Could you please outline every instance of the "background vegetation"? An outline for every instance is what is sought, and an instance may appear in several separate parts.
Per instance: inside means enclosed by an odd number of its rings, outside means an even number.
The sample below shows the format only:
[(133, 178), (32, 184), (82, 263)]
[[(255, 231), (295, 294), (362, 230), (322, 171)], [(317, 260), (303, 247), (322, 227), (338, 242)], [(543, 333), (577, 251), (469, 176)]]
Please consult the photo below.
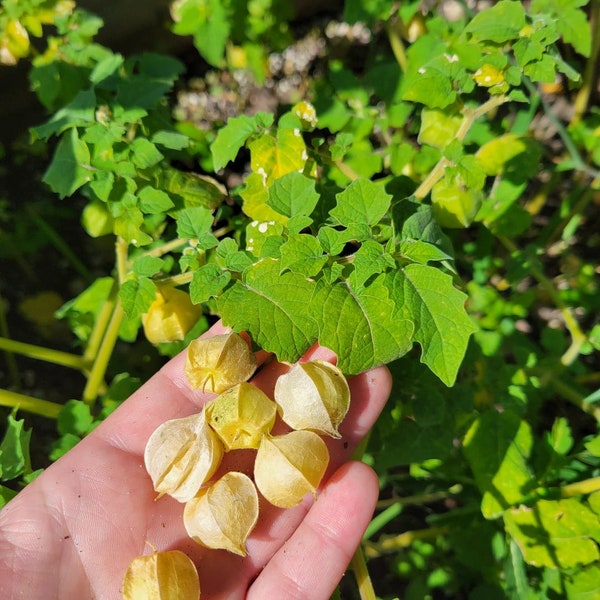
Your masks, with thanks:
[[(380, 475), (381, 499), (362, 546), (375, 591), (362, 587), (363, 598), (600, 598), (599, 292), (600, 114), (597, 107), (600, 6), (597, 0), (503, 0), (493, 3), (346, 0), (345, 4), (299, 20), (281, 0), (176, 0), (165, 24), (182, 42), (134, 56), (96, 41), (103, 20), (66, 0), (3, 0), (0, 7), (0, 78), (10, 69), (25, 78), (47, 116), (5, 138), (2, 148), (0, 208), (0, 399), (4, 432), (0, 448), (0, 502), (5, 503), (45, 467), (75, 445), (163, 363), (218, 318), (251, 334), (254, 343), (291, 362), (316, 340), (334, 349), (347, 375), (386, 362), (395, 376), (392, 397), (361, 453)], [(340, 584), (340, 597), (360, 597), (351, 579)]]

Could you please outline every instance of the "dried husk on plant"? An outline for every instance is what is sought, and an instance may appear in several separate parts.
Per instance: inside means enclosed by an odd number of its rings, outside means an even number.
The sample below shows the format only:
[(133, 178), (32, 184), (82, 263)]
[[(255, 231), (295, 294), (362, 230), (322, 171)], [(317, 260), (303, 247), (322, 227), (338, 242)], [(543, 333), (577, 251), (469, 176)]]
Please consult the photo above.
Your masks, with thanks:
[(221, 462), (224, 450), (218, 435), (207, 425), (205, 411), (186, 417), (167, 421), (158, 427), (148, 440), (144, 455), (145, 466), (152, 480), (155, 489), (160, 495), (167, 494), (181, 502), (186, 502), (195, 496), (199, 489), (214, 473)]
[(259, 512), (259, 500), (255, 485), (247, 475), (239, 472), (228, 472), (210, 486), (201, 490), (196, 497), (185, 504), (183, 519), (188, 535), (201, 545), (215, 549), (224, 549), (242, 556), (246, 555), (245, 543), (247, 538), (256, 524)]
[(282, 420), (295, 430), (312, 430), (336, 438), (340, 437), (338, 427), (347, 414), (350, 404), (350, 392), (348, 384), (341, 370), (330, 363), (323, 361), (314, 361), (305, 363), (297, 363), (289, 371), (278, 378), (275, 387), (274, 398), (280, 409)]
[(235, 333), (228, 333), (207, 338), (197, 339), (190, 343), (187, 353), (187, 358), (184, 371), (192, 388), (199, 388), (205, 391), (220, 394), (236, 384), (247, 381), (252, 375), (256, 369), (256, 360), (247, 343), (242, 337)]
[(186, 292), (173, 287), (162, 287), (157, 290), (156, 297), (146, 312), (142, 316), (142, 323), (145, 336), (153, 345), (182, 340), (187, 332), (194, 326), (202, 314), (202, 306), (192, 304), (190, 297)]
[(250, 383), (242, 382), (223, 393), (206, 405), (207, 422), (223, 441), (226, 450), (254, 448), (258, 448), (262, 437), (270, 432), (275, 422), (277, 411), (277, 406), (263, 391)]
[(308, 492), (315, 494), (328, 465), (329, 459), (329, 453), (326, 444), (319, 435), (311, 431), (293, 431), (284, 435), (272, 437), (265, 436), (260, 445), (256, 456), (254, 468), (254, 479), (259, 492), (272, 504), (281, 508), (289, 508), (298, 504)]
[(135, 557), (130, 564), (125, 574), (123, 584), (123, 600), (197, 600), (200, 596), (200, 588), (199, 577), (195, 565), (187, 555), (177, 550), (155, 552), (151, 555)]

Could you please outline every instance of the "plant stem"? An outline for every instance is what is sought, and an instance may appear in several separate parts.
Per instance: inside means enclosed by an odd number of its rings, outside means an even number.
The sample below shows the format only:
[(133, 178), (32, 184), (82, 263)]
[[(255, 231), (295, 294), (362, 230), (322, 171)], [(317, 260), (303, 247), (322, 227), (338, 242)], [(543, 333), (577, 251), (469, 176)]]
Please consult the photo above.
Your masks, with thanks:
[[(20, 387), (20, 376), (17, 363), (12, 352), (6, 350), (5, 355), (6, 361), (12, 384), (16, 387)], [(9, 338), (9, 331), (6, 316), (6, 305), (0, 293), (0, 337)]]
[(83, 401), (89, 405), (93, 405), (98, 395), (103, 382), (107, 367), (113, 352), (118, 336), (119, 330), (124, 314), (120, 301), (117, 301), (112, 314), (92, 367), (82, 395)]
[[(93, 405), (99, 393), (111, 357), (118, 338), (119, 331), (124, 315), (120, 300), (116, 299), (109, 321), (99, 346), (85, 387), (83, 391), (82, 398), (85, 403), (89, 405)], [(123, 238), (118, 237), (115, 243), (116, 265), (119, 285), (125, 280), (127, 273), (127, 255), (128, 245)]]
[(383, 554), (389, 553), (409, 547), (414, 541), (434, 538), (448, 533), (449, 527), (433, 527), (428, 529), (408, 531), (395, 536), (389, 537), (377, 542), (366, 542), (366, 556), (372, 558), (381, 556)]
[[(560, 311), (566, 326), (571, 336), (571, 345), (561, 358), (561, 363), (566, 366), (571, 365), (576, 359), (580, 352), (581, 348), (586, 340), (586, 336), (581, 330), (569, 307), (564, 302), (550, 280), (544, 275), (542, 271), (533, 265), (529, 265), (529, 272), (546, 292)], [(510, 239), (500, 235), (498, 239), (508, 251), (514, 254), (518, 253), (519, 249)]]
[(407, 59), (404, 45), (402, 40), (392, 22), (387, 22), (386, 30), (391, 49), (403, 73), (406, 73), (407, 67)]
[[(501, 105), (509, 101), (509, 97), (502, 95), (496, 95), (477, 108), (473, 109), (466, 107), (463, 110), (463, 119), (454, 137), (454, 140), (462, 141), (475, 121), (487, 113)], [(446, 168), (451, 162), (443, 156), (413, 194), (415, 198), (422, 200), (428, 195), (432, 188), (442, 177)]]
[(32, 397), (3, 389), (0, 389), (0, 405), (15, 408), (49, 418), (56, 419), (62, 407), (62, 405), (49, 401)]
[(452, 486), (447, 490), (442, 490), (425, 494), (419, 494), (411, 496), (391, 498), (379, 501), (377, 505), (378, 510), (388, 507), (398, 504), (405, 506), (412, 505), (422, 505), (440, 501), (445, 499), (462, 491), (463, 487), (460, 483)]
[(83, 357), (78, 355), (68, 353), (57, 350), (26, 343), (16, 341), (2, 337), (0, 337), (0, 349), (12, 353), (18, 354), (51, 363), (79, 370), (84, 370), (90, 366), (89, 362)]
[(590, 9), (590, 26), (592, 33), (592, 48), (584, 70), (582, 84), (576, 96), (573, 104), (574, 112), (572, 120), (572, 125), (579, 121), (587, 109), (592, 91), (597, 84), (597, 73), (596, 69), (600, 53), (600, 3), (596, 0), (591, 2)]
[(88, 361), (92, 362), (97, 353), (109, 322), (114, 310), (118, 291), (118, 283), (113, 279), (113, 284), (105, 302), (104, 302), (96, 320), (85, 349), (84, 356)]
[(594, 493), (600, 491), (600, 477), (596, 477), (563, 486), (560, 491), (561, 498), (566, 498)]
[(361, 546), (359, 545), (352, 559), (351, 564), (357, 583), (361, 600), (377, 600), (373, 585), (366, 563), (365, 557)]

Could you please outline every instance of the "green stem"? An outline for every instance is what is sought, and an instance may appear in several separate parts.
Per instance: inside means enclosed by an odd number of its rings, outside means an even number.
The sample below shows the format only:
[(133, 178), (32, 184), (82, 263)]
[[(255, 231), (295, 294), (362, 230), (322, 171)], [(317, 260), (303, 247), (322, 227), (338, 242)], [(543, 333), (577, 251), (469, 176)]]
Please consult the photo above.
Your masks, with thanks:
[(452, 496), (461, 492), (464, 487), (460, 484), (455, 484), (447, 490), (442, 490), (425, 494), (419, 494), (411, 496), (390, 498), (385, 500), (382, 500), (377, 503), (377, 508), (382, 509), (399, 504), (403, 506), (416, 505), (422, 505), (440, 501)]
[[(529, 272), (549, 296), (556, 306), (560, 311), (566, 326), (571, 336), (571, 345), (564, 354), (561, 359), (561, 363), (566, 366), (571, 365), (576, 359), (580, 352), (582, 347), (586, 340), (586, 336), (581, 330), (569, 307), (564, 302), (550, 280), (544, 275), (542, 271), (533, 265), (529, 265)], [(508, 238), (501, 236), (497, 238), (505, 247), (511, 253), (515, 254), (520, 251), (515, 244)]]
[(551, 377), (548, 382), (554, 389), (558, 393), (572, 404), (595, 419), (597, 423), (600, 423), (600, 407), (595, 404), (586, 402), (584, 396), (558, 378), (560, 376), (560, 372), (553, 372)]
[[(6, 350), (5, 356), (8, 369), (13, 386), (18, 387), (20, 386), (20, 376), (18, 366), (14, 356), (12, 352)], [(0, 295), (0, 337), (9, 338), (9, 334), (8, 323), (6, 317), (6, 305), (1, 294)]]
[[(465, 107), (463, 110), (463, 119), (454, 137), (454, 140), (462, 141), (476, 120), (503, 104), (510, 100), (508, 97), (503, 95), (493, 96), (487, 101), (476, 109)], [(414, 193), (414, 197), (420, 200), (424, 199), (428, 195), (432, 188), (442, 177), (446, 167), (451, 163), (447, 158), (442, 157)]]
[(386, 538), (377, 542), (366, 542), (366, 556), (373, 558), (381, 556), (383, 554), (391, 553), (411, 546), (415, 540), (420, 540), (431, 539), (448, 533), (449, 527), (433, 527), (422, 530), (408, 531), (398, 535)]
[(89, 405), (93, 405), (98, 396), (111, 357), (118, 338), (119, 330), (124, 314), (120, 302), (117, 302), (92, 367), (82, 395), (83, 401)]
[[(116, 299), (110, 318), (94, 359), (82, 396), (83, 401), (89, 405), (93, 405), (98, 396), (104, 380), (105, 373), (116, 344), (118, 337), (120, 326), (124, 317), (124, 313), (120, 301)], [(118, 237), (115, 244), (116, 264), (119, 285), (125, 280), (127, 273), (127, 256), (128, 244), (120, 237)]]
[(366, 563), (366, 559), (361, 546), (359, 545), (352, 559), (351, 564), (357, 583), (361, 600), (377, 600), (373, 585)]
[(68, 367), (79, 370), (85, 370), (91, 365), (81, 356), (31, 344), (16, 341), (2, 337), (0, 337), (0, 349), (12, 353), (18, 354), (50, 363)]
[(32, 397), (3, 389), (0, 389), (0, 405), (18, 409), (49, 418), (56, 419), (62, 408), (62, 405), (49, 401)]
[(563, 486), (560, 491), (561, 498), (567, 498), (575, 496), (591, 494), (600, 491), (600, 477), (596, 477)]
[(85, 359), (92, 362), (98, 351), (102, 340), (111, 317), (114, 311), (118, 290), (119, 289), (117, 281), (114, 279), (110, 292), (99, 313), (89, 338), (87, 344), (84, 354)]
[(391, 49), (403, 73), (406, 73), (408, 63), (404, 45), (400, 36), (392, 23), (387, 23), (386, 29)]
[(591, 2), (590, 11), (590, 26), (592, 33), (592, 47), (590, 56), (587, 60), (583, 76), (582, 84), (576, 96), (573, 104), (574, 112), (572, 120), (572, 124), (578, 123), (587, 109), (592, 91), (597, 84), (597, 65), (600, 54), (600, 2), (595, 0)]

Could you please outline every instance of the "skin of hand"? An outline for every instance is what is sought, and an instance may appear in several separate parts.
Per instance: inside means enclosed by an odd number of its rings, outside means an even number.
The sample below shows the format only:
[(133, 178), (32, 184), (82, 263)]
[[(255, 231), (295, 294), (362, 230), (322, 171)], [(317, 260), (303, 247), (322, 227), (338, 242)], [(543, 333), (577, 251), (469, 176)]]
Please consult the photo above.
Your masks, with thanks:
[[(371, 428), (385, 404), (392, 386), (388, 368), (379, 367), (349, 379), (352, 397), (351, 408), (340, 429), (342, 439), (325, 438), (332, 458), (317, 499), (307, 496), (299, 506), (285, 510), (274, 507), (261, 498), (259, 520), (247, 543), (248, 554), (245, 558), (220, 550), (205, 549), (189, 538), (181, 521), (184, 505), (165, 495), (158, 500), (144, 465), (143, 454), (148, 437), (164, 421), (194, 414), (215, 395), (190, 389), (183, 371), (185, 356), (183, 352), (170, 361), (79, 444), (40, 475), (0, 511), (0, 578), (3, 600), (22, 598), (42, 600), (89, 599), (115, 600), (122, 597), (122, 580), (132, 558), (153, 552), (149, 544), (160, 550), (178, 549), (186, 553), (198, 566), (202, 599), (263, 599), (267, 598), (327, 600), (344, 573), (372, 515), (378, 495), (378, 483), (375, 473), (363, 463), (349, 461), (352, 451)], [(259, 351), (257, 361), (264, 364), (251, 381), (272, 397), (275, 379), (288, 368)], [(227, 454), (221, 469), (251, 471), (252, 451), (234, 451)], [(334, 360), (331, 351), (315, 346), (302, 359)], [(226, 330), (218, 322), (205, 336), (221, 334)]]

